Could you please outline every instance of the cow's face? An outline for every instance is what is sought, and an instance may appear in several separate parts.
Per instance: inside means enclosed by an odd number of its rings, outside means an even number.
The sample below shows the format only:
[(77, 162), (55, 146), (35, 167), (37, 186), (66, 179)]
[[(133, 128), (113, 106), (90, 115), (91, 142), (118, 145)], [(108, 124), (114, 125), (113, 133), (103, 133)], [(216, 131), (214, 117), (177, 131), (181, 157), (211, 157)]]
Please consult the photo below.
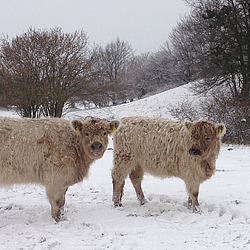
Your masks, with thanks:
[(191, 156), (204, 159), (205, 158), (216, 149), (218, 143), (221, 139), (221, 137), (225, 134), (226, 130), (224, 124), (215, 124), (211, 122), (205, 121), (200, 121), (198, 122), (185, 122), (185, 124), (188, 130), (191, 135), (192, 146), (189, 149), (189, 153)]
[(115, 132), (119, 125), (119, 121), (115, 120), (113, 120), (109, 122), (105, 120), (96, 118), (87, 118), (87, 119), (82, 122), (83, 121), (76, 120), (72, 121), (72, 126), (81, 137), (81, 143), (84, 149), (84, 151), (90, 159), (94, 160), (102, 157), (108, 145), (108, 137), (111, 133)]

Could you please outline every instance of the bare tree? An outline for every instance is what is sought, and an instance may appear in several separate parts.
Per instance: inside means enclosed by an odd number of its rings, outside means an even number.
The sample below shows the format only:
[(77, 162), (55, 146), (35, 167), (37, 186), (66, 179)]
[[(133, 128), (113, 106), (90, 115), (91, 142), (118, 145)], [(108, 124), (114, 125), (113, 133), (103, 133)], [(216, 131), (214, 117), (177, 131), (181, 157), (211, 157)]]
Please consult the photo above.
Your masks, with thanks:
[(182, 73), (178, 71), (178, 66), (172, 55), (171, 51), (168, 47), (166, 42), (161, 48), (158, 52), (142, 54), (134, 57), (128, 69), (127, 80), (128, 78), (128, 84), (130, 91), (129, 95), (131, 100), (135, 97), (140, 98), (145, 95), (149, 93), (154, 93), (166, 90), (180, 85), (185, 83), (185, 81)]
[(16, 105), (24, 117), (40, 117), (40, 115), (55, 117), (61, 117), (64, 105), (71, 97), (89, 95), (90, 83), (93, 76), (91, 68), (95, 59), (94, 53), (90, 52), (87, 35), (82, 31), (77, 31), (73, 33), (64, 33), (61, 29), (57, 28), (42, 31), (30, 28), (27, 32), (14, 38), (10, 42), (7, 36), (2, 38), (0, 56), (0, 63), (3, 74), (4, 90), (4, 96), (8, 98), (11, 105)]
[(178, 69), (183, 75), (186, 81), (191, 81), (197, 78), (197, 74), (200, 72), (200, 68), (199, 59), (196, 57), (201, 53), (203, 42), (199, 41), (199, 36), (197, 36), (197, 31), (195, 31), (199, 29), (200, 22), (198, 18), (193, 15), (191, 16), (185, 16), (181, 21), (177, 23), (176, 27), (173, 30), (170, 36), (170, 43), (166, 44), (167, 48), (172, 52), (172, 56), (176, 63), (175, 63)]
[(208, 0), (204, 1), (196, 0), (189, 0), (188, 2), (192, 7), (192, 11), (190, 15), (182, 20), (173, 31), (172, 38), (172, 42), (176, 56), (186, 69), (193, 79), (202, 79), (202, 83), (197, 86), (199, 91), (206, 91), (219, 85), (226, 83), (231, 91), (234, 97), (245, 101), (249, 101), (250, 95), (250, 44), (249, 40), (250, 34), (250, 2), (247, 0)]
[(100, 80), (102, 85), (107, 86), (109, 99), (110, 98), (115, 105), (119, 100), (127, 99), (124, 95), (126, 92), (126, 83), (125, 85), (126, 78), (127, 68), (133, 57), (134, 52), (132, 48), (128, 43), (129, 42), (122, 41), (118, 38), (115, 40), (108, 44), (103, 48), (100, 47), (99, 52), (99, 66), (102, 72), (102, 76)]
[(142, 54), (134, 57), (130, 64), (129, 63), (128, 72), (127, 84), (128, 90), (127, 92), (130, 100), (132, 100), (135, 98), (139, 98), (139, 99), (148, 92), (148, 81), (147, 66), (149, 57), (149, 53), (145, 53), (147, 54)]

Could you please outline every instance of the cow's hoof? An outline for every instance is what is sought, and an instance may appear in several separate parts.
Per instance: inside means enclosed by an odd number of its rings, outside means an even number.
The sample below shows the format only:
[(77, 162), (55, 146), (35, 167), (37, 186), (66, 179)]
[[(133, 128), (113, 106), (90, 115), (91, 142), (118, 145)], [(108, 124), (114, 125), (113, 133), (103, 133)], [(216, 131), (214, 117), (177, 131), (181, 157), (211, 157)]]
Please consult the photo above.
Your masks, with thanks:
[(200, 214), (201, 214), (201, 210), (200, 206), (194, 206), (193, 209), (193, 213)]
[(118, 207), (122, 207), (122, 203), (118, 202), (116, 203), (114, 203), (114, 207), (117, 208)]
[(142, 199), (144, 200), (140, 201), (140, 205), (144, 205), (149, 202), (148, 201), (147, 199), (146, 199)]
[(54, 217), (53, 215), (53, 218), (56, 223), (60, 222), (61, 218), (61, 216)]

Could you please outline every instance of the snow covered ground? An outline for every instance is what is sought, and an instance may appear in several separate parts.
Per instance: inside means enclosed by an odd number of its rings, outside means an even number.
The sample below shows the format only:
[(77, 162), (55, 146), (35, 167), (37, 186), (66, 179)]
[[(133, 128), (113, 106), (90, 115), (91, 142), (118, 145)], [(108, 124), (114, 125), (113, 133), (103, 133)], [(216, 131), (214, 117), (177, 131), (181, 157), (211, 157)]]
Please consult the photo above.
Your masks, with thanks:
[[(70, 187), (66, 195), (65, 220), (58, 223), (54, 222), (50, 215), (50, 206), (43, 187), (34, 185), (22, 186), (15, 186), (9, 189), (0, 189), (0, 249), (20, 250), (41, 249), (47, 250), (78, 249), (114, 249), (171, 250), (182, 249), (189, 250), (198, 249), (218, 249), (222, 250), (235, 249), (250, 249), (250, 147), (244, 146), (233, 146), (229, 149), (228, 145), (223, 145), (217, 164), (217, 172), (212, 178), (201, 185), (199, 198), (201, 207), (201, 214), (195, 214), (186, 207), (187, 196), (183, 180), (177, 178), (161, 179), (146, 175), (142, 185), (149, 202), (145, 206), (139, 206), (132, 185), (128, 179), (125, 186), (125, 192), (123, 200), (123, 207), (115, 209), (112, 205), (112, 188), (110, 170), (112, 166), (112, 150), (107, 150), (103, 158), (92, 164), (89, 178), (81, 183)], [(124, 116), (135, 115), (143, 115), (153, 117), (170, 117), (165, 108), (167, 104), (177, 102), (186, 97), (193, 98), (186, 85), (145, 99), (107, 109), (86, 111), (78, 110), (65, 114), (65, 118), (80, 117), (87, 115), (108, 117), (113, 116), (120, 118)], [(0, 111), (0, 115), (9, 116), (15, 116), (14, 112)], [(112, 137), (108, 146), (112, 148)]]

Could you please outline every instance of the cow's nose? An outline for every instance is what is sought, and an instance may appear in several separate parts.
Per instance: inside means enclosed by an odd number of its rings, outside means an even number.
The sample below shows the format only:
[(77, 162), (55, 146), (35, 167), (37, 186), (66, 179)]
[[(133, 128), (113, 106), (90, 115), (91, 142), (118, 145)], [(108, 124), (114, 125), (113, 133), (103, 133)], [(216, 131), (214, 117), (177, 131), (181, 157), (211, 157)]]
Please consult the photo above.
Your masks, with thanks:
[(197, 149), (192, 148), (189, 150), (189, 154), (192, 156), (201, 156), (201, 151)]
[(94, 152), (99, 151), (102, 149), (102, 144), (99, 142), (94, 142), (91, 146), (91, 147)]

